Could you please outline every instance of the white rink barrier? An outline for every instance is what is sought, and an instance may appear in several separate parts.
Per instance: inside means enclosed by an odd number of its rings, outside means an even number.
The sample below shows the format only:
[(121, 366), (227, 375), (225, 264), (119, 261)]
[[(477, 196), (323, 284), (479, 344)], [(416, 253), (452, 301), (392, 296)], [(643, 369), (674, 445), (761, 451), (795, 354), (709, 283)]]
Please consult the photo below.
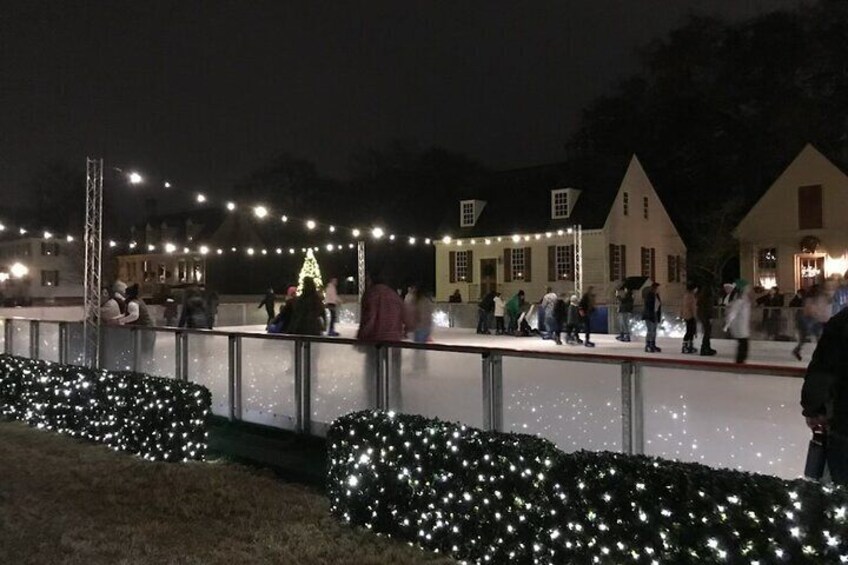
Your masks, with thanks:
[[(407, 343), (366, 343), (351, 339), (187, 329), (103, 327), (100, 367), (131, 370), (203, 384), (212, 392), (212, 413), (225, 418), (321, 436), (335, 418), (356, 410), (375, 408), (435, 417), (493, 430), (534, 434), (547, 438), (566, 452), (584, 450), (636, 453), (772, 475), (788, 479), (801, 476), (809, 435), (799, 410), (802, 368), (759, 364), (735, 365), (707, 360), (651, 359), (625, 355), (587, 355), (557, 351), (519, 351), (495, 347)], [(0, 318), (1, 351), (11, 354), (73, 364), (83, 363), (81, 322)]]

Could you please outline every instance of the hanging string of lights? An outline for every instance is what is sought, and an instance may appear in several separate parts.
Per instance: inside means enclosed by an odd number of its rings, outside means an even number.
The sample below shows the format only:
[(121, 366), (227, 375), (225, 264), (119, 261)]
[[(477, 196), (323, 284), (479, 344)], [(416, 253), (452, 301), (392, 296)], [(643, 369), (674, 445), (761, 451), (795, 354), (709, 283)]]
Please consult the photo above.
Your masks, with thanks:
[[(170, 192), (177, 191), (189, 196), (195, 204), (210, 207), (220, 204), (229, 214), (249, 210), (249, 216), (258, 222), (276, 221), (285, 226), (301, 226), (305, 233), (312, 241), (307, 246), (290, 246), (281, 241), (269, 247), (258, 247), (254, 245), (214, 246), (207, 242), (196, 242), (190, 237), (185, 241), (167, 241), (158, 245), (154, 243), (139, 244), (138, 240), (118, 238), (108, 238), (105, 243), (111, 251), (125, 251), (130, 254), (141, 253), (196, 253), (202, 255), (222, 255), (234, 253), (241, 253), (251, 256), (260, 256), (305, 253), (310, 249), (314, 252), (337, 252), (356, 249), (356, 242), (366, 239), (396, 243), (404, 243), (408, 246), (444, 244), (459, 247), (481, 245), (487, 246), (496, 241), (510, 240), (515, 243), (569, 236), (573, 233), (571, 228), (541, 233), (504, 235), (481, 238), (454, 238), (449, 235), (438, 237), (421, 237), (409, 234), (400, 235), (370, 222), (363, 222), (368, 228), (344, 225), (310, 217), (295, 215), (288, 212), (276, 211), (264, 204), (249, 204), (231, 199), (215, 199), (202, 192), (184, 191), (167, 180), (163, 180), (162, 187)], [(61, 239), (71, 243), (80, 239), (80, 235), (71, 233), (59, 235), (57, 230), (34, 230), (24, 225), (0, 221), (0, 235), (6, 233), (25, 238), (40, 237), (46, 240)], [(114, 166), (114, 170), (125, 176), (130, 185), (139, 185), (145, 182), (144, 177), (136, 171), (126, 172)], [(324, 240), (320, 244), (316, 240), (320, 237)]]

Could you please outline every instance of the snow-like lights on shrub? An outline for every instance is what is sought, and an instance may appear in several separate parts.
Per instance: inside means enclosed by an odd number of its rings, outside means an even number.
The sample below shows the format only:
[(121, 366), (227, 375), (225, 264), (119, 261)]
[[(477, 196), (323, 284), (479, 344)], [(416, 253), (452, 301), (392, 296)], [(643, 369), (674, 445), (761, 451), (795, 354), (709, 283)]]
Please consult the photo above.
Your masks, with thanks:
[(566, 455), (548, 441), (532, 436), (493, 433), (421, 417), (361, 411), (341, 418), (332, 425), (327, 438), (329, 450), (328, 492), (332, 512), (342, 520), (474, 563), (650, 564), (679, 563), (811, 564), (848, 562), (847, 522), (848, 492), (844, 489), (708, 467), (621, 454), (580, 452)]
[(150, 460), (183, 461), (204, 459), (207, 447), (207, 422), (211, 400), (210, 391), (199, 385), (128, 372), (94, 371), (86, 368), (2, 355), (0, 359), (0, 415), (26, 422), (32, 426), (106, 444), (115, 449), (130, 452)]

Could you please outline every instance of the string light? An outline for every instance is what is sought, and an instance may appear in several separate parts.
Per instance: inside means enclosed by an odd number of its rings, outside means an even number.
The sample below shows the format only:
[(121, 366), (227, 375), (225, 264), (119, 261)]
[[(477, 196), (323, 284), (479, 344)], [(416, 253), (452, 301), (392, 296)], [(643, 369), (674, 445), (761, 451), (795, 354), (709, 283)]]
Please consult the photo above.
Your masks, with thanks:
[(167, 181), (165, 181), (163, 185), (165, 189), (168, 189), (172, 187), (171, 183)]
[(196, 196), (196, 201), (199, 203), (205, 203), (206, 201), (207, 200), (205, 195), (201, 193), (198, 193)]
[(286, 223), (288, 222), (288, 218), (287, 215), (282, 215), (281, 217), (281, 221), (284, 223)]
[(34, 427), (105, 444), (115, 449), (135, 454), (148, 460), (173, 461), (204, 460), (207, 449), (207, 425), (211, 402), (210, 390), (197, 384), (127, 372), (96, 371), (87, 368), (8, 356), (0, 356), (0, 390), (4, 391), (0, 406), (0, 415), (23, 421)]
[(137, 172), (134, 171), (129, 173), (128, 178), (130, 183), (136, 185), (134, 184), (139, 184), (143, 182), (143, 177)]
[(306, 224), (307, 229), (312, 230), (314, 230), (316, 226), (316, 222), (313, 220), (307, 220), (305, 226)]
[(69, 243), (72, 243), (76, 240), (75, 239), (72, 235), (67, 235), (66, 237), (66, 241)]
[(334, 233), (336, 230), (335, 226), (331, 225), (330, 227), (329, 225), (329, 231), (330, 233)]
[(637, 456), (606, 452), (563, 453), (547, 440), (531, 436), (489, 432), (419, 416), (367, 411), (342, 416), (333, 423), (327, 435), (329, 469), (327, 488), (332, 513), (342, 521), (450, 555), (462, 562), (487, 563), (848, 563), (848, 542), (844, 533), (848, 492), (803, 481), (786, 481), (773, 477)]
[(383, 237), (384, 235), (384, 231), (382, 228), (378, 227), (374, 227), (371, 231), (372, 235), (375, 239), (379, 239)]
[(206, 255), (209, 253), (209, 249), (208, 246), (203, 245), (201, 246), (200, 246), (199, 250), (202, 255)]
[(166, 253), (171, 253), (175, 252), (177, 248), (175, 247), (177, 246), (172, 243), (167, 243), (164, 245), (164, 249)]
[(228, 211), (233, 211), (236, 209), (236, 205), (234, 202), (230, 201), (228, 203), (227, 201), (226, 207)]
[(262, 219), (263, 219), (268, 215), (268, 211), (266, 207), (262, 206), (256, 206), (254, 209), (254, 214), (257, 218)]
[(51, 239), (53, 237), (51, 233), (47, 231), (45, 231), (43, 235), (43, 238), (47, 240)]

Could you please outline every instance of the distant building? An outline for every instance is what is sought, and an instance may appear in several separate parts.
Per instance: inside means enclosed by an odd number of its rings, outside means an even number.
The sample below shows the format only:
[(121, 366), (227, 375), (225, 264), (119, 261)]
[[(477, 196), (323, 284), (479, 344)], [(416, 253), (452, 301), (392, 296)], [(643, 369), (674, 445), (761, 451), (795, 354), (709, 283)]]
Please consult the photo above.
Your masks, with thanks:
[(740, 243), (740, 268), (742, 277), (766, 288), (777, 286), (783, 291), (790, 292), (797, 288), (806, 288), (824, 281), (827, 277), (844, 274), (848, 267), (848, 176), (811, 144), (807, 144), (775, 181), (739, 224), (734, 232)]
[(459, 202), (442, 228), (445, 239), (436, 243), (436, 296), (444, 301), (458, 288), (464, 299), (475, 301), (488, 290), (498, 290), (508, 297), (523, 288), (529, 301), (537, 301), (549, 285), (559, 292), (572, 292), (575, 286), (575, 260), (574, 239), (568, 229), (578, 225), (582, 227), (582, 251), (583, 289), (593, 286), (599, 303), (610, 302), (619, 283), (627, 276), (643, 276), (662, 284), (661, 292), (667, 302), (680, 301), (685, 284), (686, 248), (675, 227), (637, 157), (632, 156), (622, 176), (613, 182), (581, 184), (564, 165), (555, 164), (499, 173), (466, 199)]
[[(24, 237), (16, 239), (0, 241), (0, 289), (5, 301), (13, 301), (19, 303), (51, 303), (59, 301), (78, 301), (83, 295), (83, 251), (81, 242), (55, 238)], [(12, 266), (19, 264), (25, 268), (26, 274), (21, 277), (12, 276)]]

